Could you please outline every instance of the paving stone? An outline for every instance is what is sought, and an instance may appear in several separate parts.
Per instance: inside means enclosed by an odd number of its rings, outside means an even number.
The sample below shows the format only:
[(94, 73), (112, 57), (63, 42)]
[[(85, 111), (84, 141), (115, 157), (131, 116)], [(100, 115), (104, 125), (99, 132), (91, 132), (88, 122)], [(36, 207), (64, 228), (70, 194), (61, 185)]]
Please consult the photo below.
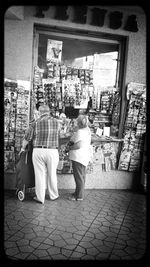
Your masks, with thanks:
[(52, 247), (52, 246), (48, 249), (47, 250), (50, 256), (51, 255), (52, 257), (52, 255), (59, 254), (61, 253), (60, 248), (56, 247)]
[(29, 253), (27, 252), (31, 252), (35, 249), (34, 248), (29, 246), (29, 245), (24, 246), (26, 245), (22, 246), (19, 246), (19, 250), (24, 253), (26, 252)]
[(129, 246), (124, 249), (128, 254), (135, 254), (136, 252), (136, 248), (130, 247)]
[(44, 240), (43, 243), (50, 245), (54, 245), (54, 241), (48, 238)]
[(125, 251), (121, 249), (116, 249), (115, 247), (112, 251), (112, 254), (117, 256), (121, 258), (128, 256), (128, 253)]
[(45, 240), (45, 237), (39, 236), (41, 237), (36, 237), (32, 239), (33, 241), (41, 243)]
[(40, 245), (40, 243), (35, 241), (32, 241), (31, 239), (30, 243), (29, 243), (31, 247), (36, 248)]
[(26, 234), (34, 233), (33, 229), (29, 227), (23, 227), (22, 229), (21, 227), (21, 232), (26, 233), (24, 234), (28, 233)]
[(19, 249), (16, 247), (12, 248), (9, 248), (5, 250), (6, 255), (13, 256), (19, 253)]
[(46, 260), (44, 261), (51, 260), (52, 260), (52, 257), (48, 254), (49, 255), (41, 256), (40, 255), (40, 260), (44, 260), (42, 261)]
[(75, 249), (77, 245), (75, 244), (68, 244), (64, 246), (65, 249), (74, 250)]
[(63, 239), (55, 241), (54, 240), (54, 245), (57, 247), (62, 247), (66, 246), (67, 242), (68, 241), (64, 241)]
[(93, 247), (91, 248), (87, 248), (87, 254), (90, 255), (95, 256), (99, 254), (99, 250), (97, 248)]
[(93, 239), (94, 240), (90, 241), (92, 245), (94, 245), (96, 247), (102, 245), (103, 245), (103, 241), (99, 239), (95, 239), (97, 238)]
[(21, 237), (14, 234), (13, 236), (9, 236), (11, 237), (7, 240), (10, 241), (17, 241), (23, 238), (21, 238)]
[(45, 250), (49, 248), (51, 246), (47, 244), (40, 244), (38, 247), (38, 249), (42, 249)]
[(92, 248), (93, 246), (93, 244), (92, 243), (87, 241), (85, 242), (86, 241), (82, 241), (78, 244), (82, 247), (85, 248)]
[[(110, 255), (109, 257), (110, 253), (106, 253), (102, 252), (100, 253), (95, 256), (95, 260), (106, 260), (110, 258)], [(118, 257), (117, 258), (118, 260)], [(115, 257), (115, 259), (116, 259), (116, 258)]]
[(33, 223), (29, 223), (28, 226), (29, 227), (33, 229), (36, 233), (39, 232), (43, 231), (44, 227), (39, 225), (35, 226)]
[(115, 243), (116, 239), (117, 236), (108, 236), (108, 238), (107, 236), (103, 242), (105, 243), (106, 242), (111, 242)]
[(19, 247), (22, 246), (29, 245), (29, 240), (23, 239), (20, 240), (16, 242)]
[(48, 237), (49, 235), (49, 233), (48, 233), (43, 230), (44, 231), (36, 231), (36, 236), (39, 237)]
[(36, 234), (34, 232), (32, 233), (28, 233), (24, 235), (24, 238), (27, 239), (31, 240), (35, 238), (36, 238)]
[(4, 247), (7, 248), (11, 248), (16, 246), (16, 245), (15, 241), (8, 241), (4, 242)]
[(127, 242), (126, 242), (128, 246), (135, 247), (137, 247), (138, 243), (138, 242), (132, 239), (131, 240), (127, 240)]
[(62, 248), (61, 251), (62, 255), (66, 256), (68, 259), (72, 253), (72, 251), (70, 250), (68, 250), (64, 248)]
[(89, 242), (93, 240), (94, 238), (95, 237), (85, 236), (82, 238), (82, 241), (86, 242), (89, 241)]
[(36, 256), (40, 259), (41, 257), (48, 256), (49, 255), (47, 251), (42, 249), (38, 249), (34, 250), (33, 254)]
[[(64, 239), (68, 238), (72, 238), (72, 232), (71, 234), (69, 231), (69, 233), (64, 231), (60, 234)], [(74, 235), (75, 235), (77, 234), (73, 234)], [(81, 237), (80, 236), (80, 238), (81, 238)]]
[(49, 240), (50, 239), (54, 241), (58, 240), (62, 240), (62, 239), (61, 235), (53, 233), (54, 234), (50, 234), (49, 236)]
[(85, 261), (90, 260), (95, 260), (95, 257), (91, 255), (85, 255), (81, 257), (81, 260), (87, 260)]
[(22, 260), (27, 258), (29, 255), (29, 253), (25, 253), (21, 252), (18, 254), (14, 256), (18, 259), (22, 259)]
[(78, 245), (75, 250), (75, 251), (79, 252), (83, 254), (86, 254), (86, 248), (84, 248), (79, 245)]
[(59, 225), (57, 225), (56, 229), (61, 231), (65, 231), (65, 226)]
[(95, 238), (102, 240), (103, 240), (107, 237), (105, 233), (99, 232), (95, 234)]
[(83, 253), (76, 251), (74, 251), (70, 257), (71, 258), (77, 259), (81, 259), (84, 255)]

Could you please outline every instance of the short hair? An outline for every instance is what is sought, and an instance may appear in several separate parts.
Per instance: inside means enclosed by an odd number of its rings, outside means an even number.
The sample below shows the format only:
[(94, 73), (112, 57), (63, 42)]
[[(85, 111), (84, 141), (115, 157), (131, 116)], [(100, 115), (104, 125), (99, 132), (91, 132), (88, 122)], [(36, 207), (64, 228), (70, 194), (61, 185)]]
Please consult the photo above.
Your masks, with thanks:
[(50, 113), (50, 109), (48, 105), (40, 105), (38, 111), (39, 109), (39, 112), (43, 114), (46, 113)]
[(79, 115), (77, 119), (78, 127), (81, 128), (86, 128), (88, 125), (88, 117), (85, 115), (81, 115), (83, 114)]

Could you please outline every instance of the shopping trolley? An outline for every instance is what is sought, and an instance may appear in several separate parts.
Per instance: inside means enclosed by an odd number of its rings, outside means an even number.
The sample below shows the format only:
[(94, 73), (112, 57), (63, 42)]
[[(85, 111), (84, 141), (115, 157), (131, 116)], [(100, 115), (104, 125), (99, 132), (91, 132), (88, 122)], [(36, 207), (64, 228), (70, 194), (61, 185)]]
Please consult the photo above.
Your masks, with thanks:
[(19, 158), (17, 163), (16, 166), (16, 194), (19, 200), (22, 201), (25, 199), (25, 194), (27, 191), (28, 189), (31, 193), (32, 188), (33, 190), (35, 186), (35, 180), (34, 169), (32, 161), (32, 153), (33, 149), (31, 145), (29, 144), (26, 149), (27, 150), (23, 151), (19, 154)]

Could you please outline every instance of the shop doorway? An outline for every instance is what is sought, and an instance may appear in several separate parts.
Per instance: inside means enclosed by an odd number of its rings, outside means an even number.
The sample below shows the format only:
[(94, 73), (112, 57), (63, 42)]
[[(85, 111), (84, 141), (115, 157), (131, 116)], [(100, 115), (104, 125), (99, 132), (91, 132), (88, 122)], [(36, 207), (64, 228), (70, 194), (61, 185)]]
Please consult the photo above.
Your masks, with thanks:
[[(99, 98), (102, 91), (115, 90), (120, 94), (121, 99), (118, 135), (121, 138), (124, 118), (124, 114), (123, 110), (125, 105), (125, 82), (124, 84), (126, 69), (126, 59), (128, 39), (123, 36), (94, 32), (89, 32), (81, 30), (57, 27), (47, 27), (35, 25), (34, 32), (33, 61), (33, 77), (34, 75), (34, 67), (37, 66), (41, 69), (43, 79), (54, 78), (52, 73), (48, 67), (47, 62), (48, 64), (49, 57), (53, 57), (54, 61), (58, 62), (62, 65), (64, 65), (71, 69), (75, 69), (93, 70), (92, 82), (98, 97)], [(68, 72), (68, 78), (71, 79), (71, 74)], [(75, 71), (73, 75), (77, 75)]]

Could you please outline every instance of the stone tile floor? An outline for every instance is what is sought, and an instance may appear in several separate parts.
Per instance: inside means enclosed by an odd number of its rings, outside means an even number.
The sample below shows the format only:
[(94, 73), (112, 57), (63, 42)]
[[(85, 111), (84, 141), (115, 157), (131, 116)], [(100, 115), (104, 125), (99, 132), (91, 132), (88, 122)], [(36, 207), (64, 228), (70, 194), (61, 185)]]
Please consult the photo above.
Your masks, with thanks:
[(146, 195), (140, 193), (124, 190), (90, 189), (85, 191), (85, 199), (82, 201), (71, 201), (67, 199), (74, 190), (59, 190), (60, 195), (59, 199), (52, 201), (46, 196), (45, 205), (32, 201), (32, 193), (26, 193), (25, 198), (21, 203), (13, 191), (6, 191), (4, 195), (4, 246), (5, 258), (13, 260), (21, 259), (24, 260), (137, 260), (141, 259), (145, 256), (147, 240), (146, 239)]

